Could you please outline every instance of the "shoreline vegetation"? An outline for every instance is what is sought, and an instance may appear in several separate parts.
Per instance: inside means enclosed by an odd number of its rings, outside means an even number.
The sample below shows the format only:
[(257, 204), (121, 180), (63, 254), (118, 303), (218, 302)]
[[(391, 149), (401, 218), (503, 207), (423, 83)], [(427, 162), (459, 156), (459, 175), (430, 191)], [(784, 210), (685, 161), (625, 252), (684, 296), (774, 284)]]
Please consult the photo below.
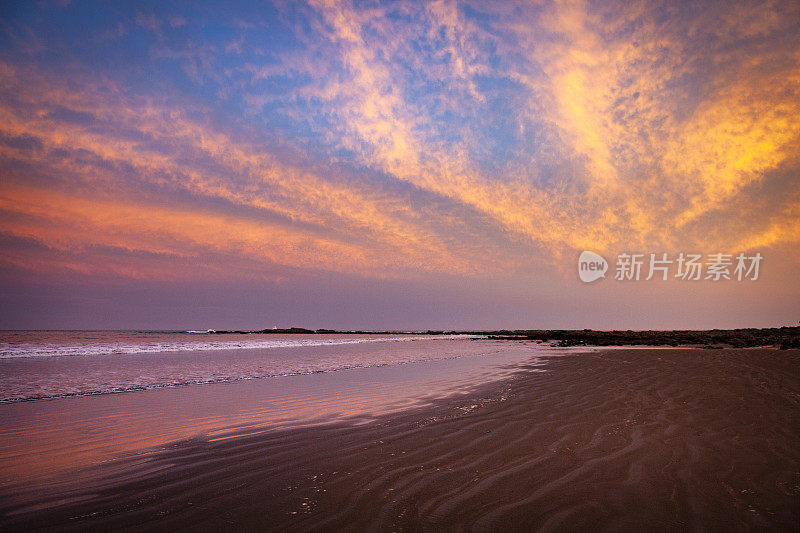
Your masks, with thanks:
[(800, 348), (800, 327), (791, 327), (785, 326), (777, 328), (755, 328), (696, 330), (593, 330), (589, 329), (577, 330), (496, 330), (480, 331), (438, 330), (416, 331), (342, 331), (330, 329), (309, 329), (298, 327), (255, 330), (208, 330), (207, 334), (394, 334), (417, 335), (478, 335), (497, 340), (507, 340), (549, 342), (561, 347), (582, 346), (689, 346), (713, 349), (763, 347), (776, 346), (782, 349)]

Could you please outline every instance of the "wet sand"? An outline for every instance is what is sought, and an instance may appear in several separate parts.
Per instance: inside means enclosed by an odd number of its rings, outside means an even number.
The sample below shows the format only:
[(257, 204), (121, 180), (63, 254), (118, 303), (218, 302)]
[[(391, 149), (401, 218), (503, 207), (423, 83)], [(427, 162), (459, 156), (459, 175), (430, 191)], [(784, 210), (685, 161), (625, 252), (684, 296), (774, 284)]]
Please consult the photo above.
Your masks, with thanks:
[(245, 529), (284, 531), (313, 530), (542, 530), (623, 530), (797, 531), (800, 523), (800, 350), (619, 349), (549, 358), (545, 367), (522, 368), (513, 378), (479, 387), (469, 393), (360, 424), (341, 422), (325, 426), (276, 430), (228, 438), (183, 440), (157, 452), (111, 462), (98, 467), (94, 486), (78, 486), (58, 495), (63, 505), (43, 499), (39, 509), (3, 505), (2, 529), (105, 530)]

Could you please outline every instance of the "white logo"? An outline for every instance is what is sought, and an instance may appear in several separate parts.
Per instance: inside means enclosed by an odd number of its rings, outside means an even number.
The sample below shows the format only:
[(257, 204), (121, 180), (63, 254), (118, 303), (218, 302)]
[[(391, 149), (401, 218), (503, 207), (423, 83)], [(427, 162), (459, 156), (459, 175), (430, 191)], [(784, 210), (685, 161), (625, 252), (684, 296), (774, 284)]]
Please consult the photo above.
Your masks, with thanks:
[(584, 282), (593, 282), (600, 278), (604, 278), (608, 268), (608, 263), (602, 256), (590, 251), (583, 251), (580, 255), (578, 265), (578, 271), (580, 279)]

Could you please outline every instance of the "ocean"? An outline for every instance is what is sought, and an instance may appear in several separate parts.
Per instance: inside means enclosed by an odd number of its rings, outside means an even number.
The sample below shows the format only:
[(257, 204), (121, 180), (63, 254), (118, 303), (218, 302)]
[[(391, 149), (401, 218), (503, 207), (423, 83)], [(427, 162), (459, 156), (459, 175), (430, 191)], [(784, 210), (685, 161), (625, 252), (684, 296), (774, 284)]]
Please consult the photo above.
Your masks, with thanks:
[(444, 359), (484, 353), (484, 348), (466, 349), (464, 344), (448, 344), (447, 340), (471, 338), (467, 336), (365, 335), (216, 334), (180, 331), (0, 331), (0, 403), (79, 395), (102, 394), (169, 387), (315, 373)]
[(7, 497), (71, 481), (83, 470), (116, 458), (155, 450), (177, 441), (194, 438), (219, 439), (282, 428), (341, 422), (361, 424), (389, 412), (417, 406), (469, 391), (476, 386), (511, 376), (523, 363), (529, 368), (544, 356), (572, 351), (528, 342), (497, 341), (461, 335), (454, 336), (351, 334), (214, 334), (180, 331), (0, 331), (0, 495)]

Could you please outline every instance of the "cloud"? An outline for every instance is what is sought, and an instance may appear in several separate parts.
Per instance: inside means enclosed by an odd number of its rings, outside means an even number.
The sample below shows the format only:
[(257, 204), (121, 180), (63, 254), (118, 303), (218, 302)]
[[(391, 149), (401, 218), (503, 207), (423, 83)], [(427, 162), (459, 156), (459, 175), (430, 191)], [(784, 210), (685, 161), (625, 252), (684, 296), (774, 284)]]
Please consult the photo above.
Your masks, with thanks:
[[(232, 136), (186, 116), (190, 113), (112, 91), (107, 95), (108, 81), (101, 88), (85, 85), (79, 93), (63, 92), (41, 77), (17, 73), (17, 79), (4, 87), (6, 97), (16, 105), (3, 110), (5, 143), (0, 150), (8, 174), (3, 209), (14, 216), (4, 230), (9, 234), (37, 239), (46, 244), (79, 248), (85, 244), (127, 247), (143, 251), (151, 247), (151, 251), (167, 253), (155, 228), (166, 227), (176, 253), (187, 245), (197, 257), (205, 253), (196, 245), (205, 239), (206, 249), (251, 257), (256, 249), (269, 262), (306, 268), (350, 272), (356, 270), (369, 277), (425, 272), (469, 273), (476, 270), (475, 250), (449, 250), (449, 237), (433, 234), (431, 224), (409, 205), (413, 191), (385, 191), (335, 175), (343, 171), (330, 167), (323, 178), (314, 167), (284, 161), (256, 142), (235, 140)], [(430, 213), (444, 232), (460, 222), (449, 213)], [(112, 225), (96, 213), (95, 207), (104, 213), (132, 212)], [(176, 219), (156, 205), (174, 205)], [(20, 217), (35, 216), (39, 223), (25, 226)], [(494, 261), (494, 268), (503, 268), (503, 261)], [(145, 224), (148, 213), (157, 221)], [(198, 211), (194, 218), (187, 214), (193, 209)]]
[[(534, 262), (550, 269), (583, 248), (601, 251), (702, 249), (708, 251), (777, 247), (798, 242), (798, 181), (776, 177), (797, 174), (800, 137), (800, 56), (791, 41), (798, 8), (789, 2), (680, 4), (651, 2), (601, 3), (575, 2), (394, 2), (365, 5), (333, 0), (271, 6), (280, 14), (271, 18), (220, 15), (230, 26), (209, 30), (187, 13), (135, 14), (134, 36), (152, 44), (136, 66), (157, 82), (151, 88), (126, 83), (138, 74), (80, 50), (67, 66), (5, 54), (0, 65), (0, 164), (4, 173), (2, 234), (39, 243), (38, 257), (57, 249), (60, 264), (94, 270), (104, 262), (121, 276), (165, 276), (175, 262), (207, 257), (200, 270), (218, 276), (226, 260), (250, 276), (262, 262), (267, 277), (293, 269), (312, 269), (375, 277), (515, 277)], [(137, 257), (128, 271), (110, 250), (122, 250)], [(186, 38), (188, 27), (200, 32), (202, 39)], [(92, 249), (108, 259), (91, 261)], [(133, 27), (119, 20), (111, 28)]]

